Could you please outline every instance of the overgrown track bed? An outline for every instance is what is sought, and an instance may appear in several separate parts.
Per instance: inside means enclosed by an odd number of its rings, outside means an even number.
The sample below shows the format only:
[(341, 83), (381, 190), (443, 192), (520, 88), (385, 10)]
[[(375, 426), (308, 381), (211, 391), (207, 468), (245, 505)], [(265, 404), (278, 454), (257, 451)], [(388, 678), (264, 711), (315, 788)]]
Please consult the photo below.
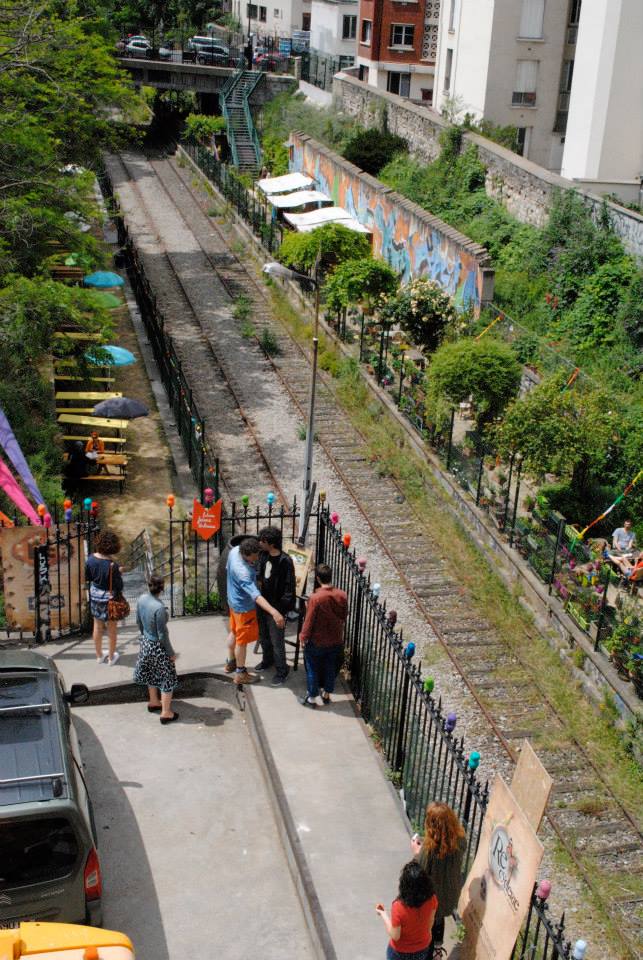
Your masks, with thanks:
[[(334, 393), (332, 379), (320, 375), (316, 425), (318, 440), (381, 548), (393, 564), (492, 727), (508, 757), (515, 761), (520, 740), (530, 739), (552, 775), (556, 786), (546, 817), (612, 920), (613, 931), (623, 940), (622, 957), (637, 957), (641, 933), (641, 874), (643, 870), (643, 842), (634, 813), (624, 808), (582, 745), (572, 737), (532, 670), (516, 656), (516, 652), (476, 610), (475, 601), (450, 573), (438, 550), (432, 548), (431, 538), (393, 480), (379, 475), (369, 456), (367, 441), (348, 420)], [(304, 416), (310, 381), (309, 357), (301, 347), (273, 323), (267, 290), (257, 281), (253, 266), (246, 267), (233, 252), (231, 228), (206, 212), (211, 203), (193, 196), (192, 169), (182, 169), (177, 163), (164, 160), (149, 164), (157, 178), (150, 181), (178, 204), (185, 230), (189, 226), (196, 247), (190, 255), (207, 259), (217, 281), (232, 299), (243, 293), (253, 304), (252, 322), (258, 336), (265, 327), (278, 332), (281, 354), (270, 361), (296, 409)], [(252, 383), (239, 377), (236, 362), (230, 357), (222, 365), (216, 355), (216, 345), (207, 343), (221, 371), (234, 379), (234, 398), (242, 410)], [(244, 425), (244, 440), (263, 449), (262, 460), (271, 474), (282, 473), (273, 447)], [(176, 253), (165, 254), (171, 269), (180, 268)], [(184, 289), (191, 294), (187, 276)]]

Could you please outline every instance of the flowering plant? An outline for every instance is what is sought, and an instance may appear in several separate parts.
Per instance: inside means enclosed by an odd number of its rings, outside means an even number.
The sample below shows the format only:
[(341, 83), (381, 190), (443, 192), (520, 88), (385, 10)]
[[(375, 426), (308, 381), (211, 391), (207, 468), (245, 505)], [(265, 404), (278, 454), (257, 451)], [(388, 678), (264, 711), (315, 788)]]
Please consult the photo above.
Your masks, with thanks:
[(395, 295), (390, 295), (380, 300), (380, 308), (383, 319), (400, 326), (416, 345), (431, 352), (437, 348), (448, 325), (457, 325), (458, 314), (450, 298), (439, 285), (425, 278), (416, 278), (400, 288)]

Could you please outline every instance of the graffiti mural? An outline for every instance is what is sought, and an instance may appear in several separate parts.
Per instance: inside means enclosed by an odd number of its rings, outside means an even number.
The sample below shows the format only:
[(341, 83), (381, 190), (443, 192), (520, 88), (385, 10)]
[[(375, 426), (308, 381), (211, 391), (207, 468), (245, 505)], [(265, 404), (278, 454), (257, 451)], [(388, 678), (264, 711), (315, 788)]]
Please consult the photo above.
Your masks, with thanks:
[[(337, 205), (346, 209), (360, 222), (372, 231), (374, 255), (381, 257), (400, 273), (404, 283), (415, 277), (427, 277), (436, 282), (451, 296), (458, 310), (472, 309), (478, 315), (483, 297), (483, 281), (490, 282), (489, 258), (485, 251), (468, 249), (466, 237), (457, 238), (457, 232), (368, 176), (359, 173), (341, 157), (306, 136), (292, 133), (290, 139), (290, 170), (305, 173), (316, 181), (316, 188), (328, 194)], [(486, 299), (491, 299), (488, 288), (485, 292)]]

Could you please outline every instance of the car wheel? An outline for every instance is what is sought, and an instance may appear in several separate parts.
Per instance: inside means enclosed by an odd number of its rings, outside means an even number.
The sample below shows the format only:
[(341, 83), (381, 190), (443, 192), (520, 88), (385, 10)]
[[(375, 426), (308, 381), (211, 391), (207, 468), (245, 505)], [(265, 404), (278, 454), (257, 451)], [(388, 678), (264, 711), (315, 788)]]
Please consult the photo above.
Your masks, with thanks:
[(197, 63), (204, 65), (205, 63), (205, 58), (201, 57), (203, 56), (199, 56), (195, 59), (197, 59)]

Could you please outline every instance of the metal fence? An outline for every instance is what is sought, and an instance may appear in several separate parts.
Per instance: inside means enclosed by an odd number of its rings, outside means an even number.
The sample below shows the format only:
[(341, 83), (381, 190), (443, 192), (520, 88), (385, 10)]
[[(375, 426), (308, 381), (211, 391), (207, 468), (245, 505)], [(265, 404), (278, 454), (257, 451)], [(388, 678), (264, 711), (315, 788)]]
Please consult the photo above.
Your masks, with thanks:
[(211, 486), (214, 491), (215, 499), (219, 499), (219, 460), (210, 449), (207, 442), (205, 420), (201, 415), (193, 396), (192, 387), (185, 373), (171, 337), (165, 327), (165, 319), (146, 276), (142, 261), (122, 219), (114, 210), (113, 188), (107, 173), (103, 172), (101, 182), (103, 192), (112, 202), (112, 216), (116, 225), (121, 252), (158, 368), (195, 483), (202, 498), (205, 487)]
[(312, 50), (301, 54), (301, 79), (326, 91), (332, 90), (333, 77), (337, 73), (354, 65), (355, 57), (343, 55), (333, 56)]

